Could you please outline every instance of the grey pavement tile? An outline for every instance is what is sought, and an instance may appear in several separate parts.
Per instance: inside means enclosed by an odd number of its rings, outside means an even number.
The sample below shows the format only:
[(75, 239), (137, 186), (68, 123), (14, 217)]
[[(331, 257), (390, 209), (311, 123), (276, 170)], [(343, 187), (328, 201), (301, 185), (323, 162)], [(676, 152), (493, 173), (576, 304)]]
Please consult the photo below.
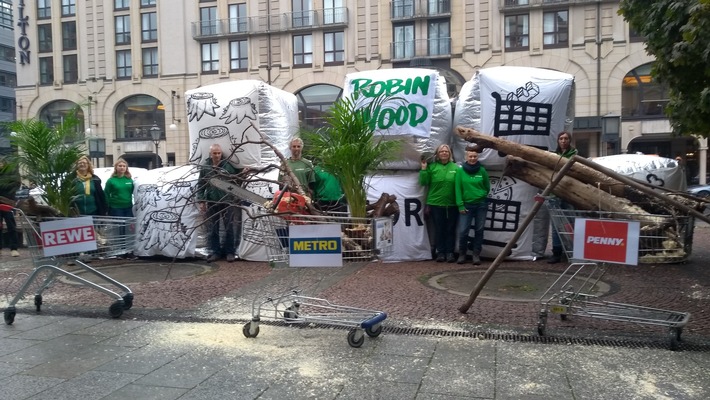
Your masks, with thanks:
[(153, 344), (133, 350), (118, 357), (96, 368), (96, 370), (105, 371), (121, 372), (143, 374), (147, 374), (168, 363), (184, 355), (189, 350), (185, 349), (179, 349), (167, 348), (163, 345), (157, 344)]
[(31, 330), (26, 331), (21, 334), (24, 339), (29, 339), (48, 340), (76, 332), (91, 326), (101, 323), (102, 320), (98, 319), (82, 318), (68, 318), (66, 319), (58, 320), (49, 324), (39, 326)]
[(376, 400), (383, 399), (394, 400), (415, 399), (418, 389), (419, 383), (413, 383), (388, 382), (372, 381), (361, 381), (358, 377), (354, 376), (351, 382), (345, 385), (337, 396), (337, 400)]
[(0, 379), (3, 379), (23, 371), (32, 366), (33, 365), (20, 363), (0, 362)]
[(376, 343), (375, 352), (394, 355), (399, 355), (419, 357), (431, 357), (435, 350), (438, 343), (438, 338), (430, 337), (425, 337), (409, 335), (388, 335), (385, 332), (376, 339), (368, 343)]
[(63, 380), (58, 378), (36, 377), (19, 374), (0, 380), (0, 388), (2, 388), (2, 400), (23, 400), (29, 398), (33, 395), (40, 393), (63, 382)]
[(29, 340), (18, 338), (0, 338), (0, 356), (13, 353), (16, 351), (20, 350), (42, 343), (42, 341), (36, 340)]
[(164, 336), (160, 333), (174, 329), (180, 325), (173, 322), (152, 322), (150, 323), (141, 325), (118, 335), (104, 340), (102, 343), (118, 346), (142, 347), (150, 344)]
[(96, 343), (101, 338), (97, 337), (84, 335), (65, 335), (33, 346), (22, 349), (6, 355), (0, 356), (0, 362), (21, 362), (36, 365), (50, 361), (66, 358), (68, 354), (72, 354), (81, 351), (81, 349)]
[(115, 391), (133, 382), (139, 375), (105, 372), (91, 371), (70, 380), (66, 380), (34, 396), (27, 399), (30, 400), (74, 400), (78, 399), (85, 400), (101, 399)]
[(271, 382), (266, 390), (258, 396), (258, 400), (281, 400), (285, 399), (294, 400), (310, 400), (315, 399), (324, 400), (335, 399), (342, 387), (327, 380), (286, 380)]
[(193, 388), (224, 367), (228, 363), (221, 356), (218, 350), (205, 351), (188, 353), (173, 361), (140, 378), (136, 383), (144, 385), (149, 385), (173, 387), (178, 388)]
[(486, 399), (482, 397), (480, 397), (457, 396), (442, 394), (436, 394), (419, 392), (415, 398), (415, 400), (461, 400)]
[(17, 313), (14, 323), (12, 325), (2, 324), (0, 326), (0, 337), (7, 337), (20, 334), (23, 335), (28, 331), (44, 326), (52, 324), (56, 322), (68, 319), (67, 317), (51, 316), (36, 315)]
[(124, 347), (120, 347), (99, 345), (90, 345), (82, 348), (78, 351), (65, 357), (43, 363), (25, 371), (27, 375), (46, 376), (67, 379), (73, 378), (104, 364), (126, 353), (129, 349)]
[[(367, 359), (363, 366), (361, 376), (369, 380), (408, 383), (419, 383), (427, 371), (430, 358), (416, 357), (411, 357), (396, 355), (377, 354)], [(357, 368), (357, 362), (353, 367)]]
[(101, 400), (124, 400), (131, 399), (170, 400), (181, 398), (187, 391), (186, 389), (155, 386), (138, 385), (134, 384), (129, 384), (113, 392), (105, 397), (101, 398)]
[(554, 346), (535, 344), (527, 344), (498, 342), (497, 346), (496, 381), (496, 397), (513, 399), (526, 397), (532, 399), (541, 399), (552, 398), (569, 399), (573, 398), (572, 392), (568, 382), (566, 372), (568, 367), (566, 363), (558, 361), (556, 355), (560, 350)]
[(94, 335), (100, 336), (113, 337), (124, 333), (128, 333), (137, 328), (146, 325), (148, 321), (141, 321), (118, 319), (107, 319), (109, 320), (104, 320), (99, 323), (80, 330), (76, 332), (77, 334)]

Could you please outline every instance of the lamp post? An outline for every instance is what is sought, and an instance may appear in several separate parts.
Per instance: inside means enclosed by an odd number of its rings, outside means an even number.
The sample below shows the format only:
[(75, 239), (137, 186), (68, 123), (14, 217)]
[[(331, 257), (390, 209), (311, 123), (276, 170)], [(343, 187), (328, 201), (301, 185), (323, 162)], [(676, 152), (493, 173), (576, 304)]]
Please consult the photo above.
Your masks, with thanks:
[(162, 133), (155, 120), (153, 125), (150, 129), (150, 134), (153, 142), (155, 146), (155, 160), (153, 169), (158, 167), (158, 154), (159, 144), (161, 139)]
[(601, 117), (602, 121), (602, 142), (607, 144), (606, 149), (607, 153), (606, 155), (618, 154), (618, 147), (620, 139), (619, 135), (620, 131), (621, 116), (610, 113)]

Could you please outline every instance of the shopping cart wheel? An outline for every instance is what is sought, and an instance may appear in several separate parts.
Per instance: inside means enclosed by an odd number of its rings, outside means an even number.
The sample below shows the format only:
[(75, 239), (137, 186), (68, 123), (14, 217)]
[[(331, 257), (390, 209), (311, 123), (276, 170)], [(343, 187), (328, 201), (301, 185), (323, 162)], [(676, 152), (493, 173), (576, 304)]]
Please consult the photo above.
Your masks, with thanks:
[(354, 328), (349, 331), (347, 338), (348, 343), (351, 347), (356, 348), (357, 348), (361, 347), (364, 342), (364, 335), (358, 328)]
[(383, 329), (382, 325), (378, 325), (376, 326), (371, 327), (367, 327), (366, 326), (365, 331), (368, 336), (373, 338), (379, 336), (381, 333)]
[(16, 315), (16, 311), (14, 309), (10, 310), (6, 309), (4, 312), (4, 320), (7, 325), (12, 325), (14, 321)]
[(253, 322), (247, 322), (243, 327), (243, 332), (244, 336), (248, 338), (252, 338), (256, 337), (259, 333), (259, 325)]
[(34, 303), (36, 307), (36, 312), (40, 312), (41, 310), (41, 305), (43, 304), (43, 300), (42, 295), (35, 295), (34, 298)]
[(124, 308), (124, 302), (122, 301), (115, 301), (109, 308), (109, 313), (112, 318), (119, 318), (123, 314)]
[(132, 309), (131, 308), (133, 304), (134, 295), (132, 293), (128, 293), (123, 296), (122, 295), (124, 302), (123, 309), (126, 310)]
[(545, 334), (547, 314), (540, 312), (537, 327), (537, 331), (539, 336), (544, 336)]
[(288, 321), (290, 320), (294, 320), (298, 318), (298, 306), (289, 306), (284, 312), (284, 319)]

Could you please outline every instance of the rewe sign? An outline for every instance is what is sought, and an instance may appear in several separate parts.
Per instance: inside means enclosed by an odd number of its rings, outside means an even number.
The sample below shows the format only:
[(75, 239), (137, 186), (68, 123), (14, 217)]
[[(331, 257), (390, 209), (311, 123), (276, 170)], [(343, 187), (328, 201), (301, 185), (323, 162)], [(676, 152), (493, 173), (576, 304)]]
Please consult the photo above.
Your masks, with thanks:
[(638, 265), (638, 256), (640, 225), (639, 221), (618, 221), (576, 218), (575, 222), (573, 259), (595, 261), (631, 265)]
[(43, 247), (44, 256), (48, 257), (66, 254), (76, 253), (97, 250), (96, 235), (92, 217), (78, 217), (40, 223), (41, 238)]

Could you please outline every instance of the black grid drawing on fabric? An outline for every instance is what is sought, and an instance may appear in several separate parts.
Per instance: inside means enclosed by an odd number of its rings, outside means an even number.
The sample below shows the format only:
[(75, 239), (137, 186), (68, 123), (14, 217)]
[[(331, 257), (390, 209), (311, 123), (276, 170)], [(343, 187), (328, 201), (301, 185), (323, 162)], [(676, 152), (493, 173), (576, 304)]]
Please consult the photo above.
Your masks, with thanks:
[(502, 99), (499, 93), (493, 91), (492, 95), (496, 101), (496, 106), (494, 132), (494, 137), (501, 137), (515, 135), (523, 135), (548, 136), (550, 131), (552, 104), (537, 103), (526, 101)]
[(519, 225), (521, 203), (518, 201), (488, 198), (488, 216), (486, 220), (485, 228), (486, 230), (502, 232), (515, 232)]

